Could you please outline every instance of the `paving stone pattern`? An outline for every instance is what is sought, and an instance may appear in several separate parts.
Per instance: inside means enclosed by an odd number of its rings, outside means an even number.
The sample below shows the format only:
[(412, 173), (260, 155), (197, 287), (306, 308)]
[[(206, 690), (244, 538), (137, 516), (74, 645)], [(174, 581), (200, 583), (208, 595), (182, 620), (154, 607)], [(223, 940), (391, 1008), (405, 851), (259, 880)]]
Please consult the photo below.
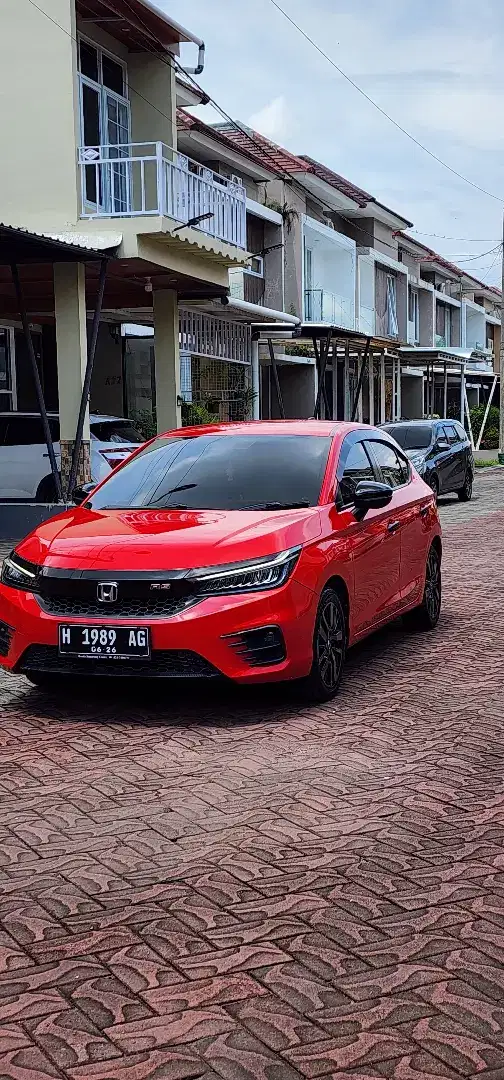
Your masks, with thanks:
[(301, 708), (294, 692), (181, 691), (173, 689), (90, 692), (77, 687), (74, 698), (50, 699), (28, 689), (23, 679), (0, 678), (0, 1080), (298, 1080), (302, 1078), (428, 1080), (462, 1077), (504, 1078), (504, 609), (504, 480), (495, 474), (478, 480), (477, 497), (469, 509), (449, 501), (442, 508), (445, 526), (445, 608), (437, 634), (412, 638), (395, 626), (354, 651), (340, 698), (326, 708)]

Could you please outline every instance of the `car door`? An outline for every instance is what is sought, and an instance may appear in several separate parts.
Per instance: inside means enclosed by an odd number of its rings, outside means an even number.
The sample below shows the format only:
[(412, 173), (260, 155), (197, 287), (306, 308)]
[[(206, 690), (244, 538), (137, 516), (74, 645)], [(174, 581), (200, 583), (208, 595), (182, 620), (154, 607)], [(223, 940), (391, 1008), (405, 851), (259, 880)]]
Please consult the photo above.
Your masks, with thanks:
[(398, 534), (400, 538), (400, 587), (399, 606), (403, 608), (411, 604), (423, 588), (433, 515), (435, 515), (435, 506), (432, 493), (426, 489), (425, 482), (414, 474), (406, 456), (394, 448), (394, 453), (398, 461), (398, 465), (392, 464), (390, 455), (380, 442), (373, 442), (371, 447), (374, 456), (380, 466), (382, 480), (394, 487), (394, 501), (395, 511), (394, 518), (398, 523)]
[(4, 459), (2, 464), (5, 469), (2, 486), (5, 491), (5, 498), (21, 499), (34, 498), (41, 480), (47, 471), (46, 463), (43, 456), (46, 449), (43, 436), (42, 418), (35, 416), (12, 416), (7, 423)]
[(438, 424), (435, 431), (434, 458), (434, 463), (439, 482), (439, 493), (445, 493), (451, 491), (451, 476), (453, 468), (453, 450), (446, 435), (443, 424)]
[(352, 565), (353, 590), (352, 603), (352, 621), (354, 637), (361, 636), (375, 626), (391, 617), (399, 601), (400, 591), (400, 536), (398, 530), (390, 527), (394, 519), (394, 507), (369, 511), (363, 520), (357, 521), (353, 513), (353, 498), (357, 484), (362, 480), (377, 480), (380, 476), (364, 441), (363, 431), (351, 433), (342, 443), (337, 470), (338, 490), (337, 503), (339, 511), (346, 515), (345, 540), (348, 546), (348, 556)]
[(454, 424), (450, 424), (443, 424), (445, 436), (450, 444), (450, 463), (449, 486), (448, 490), (452, 491), (457, 490), (463, 486), (465, 478), (466, 466), (466, 456), (464, 450), (463, 444), (457, 431)]

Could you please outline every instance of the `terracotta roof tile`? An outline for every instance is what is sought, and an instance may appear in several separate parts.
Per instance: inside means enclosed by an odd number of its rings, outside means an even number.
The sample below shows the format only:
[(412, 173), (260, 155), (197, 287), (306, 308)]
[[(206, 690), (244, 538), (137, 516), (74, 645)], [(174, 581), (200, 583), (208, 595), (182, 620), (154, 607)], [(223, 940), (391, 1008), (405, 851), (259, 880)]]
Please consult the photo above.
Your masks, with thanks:
[(191, 115), (181, 108), (177, 108), (177, 130), (195, 130), (221, 143), (236, 153), (240, 153), (251, 160), (256, 164), (270, 172), (275, 172), (272, 161), (263, 159), (262, 154), (255, 149), (253, 142), (242, 147), (231, 137), (232, 129), (227, 130), (225, 126), (213, 125), (207, 125), (198, 118)]
[(319, 178), (338, 190), (343, 194), (357, 203), (362, 207), (366, 206), (368, 202), (376, 202), (375, 198), (364, 190), (359, 188), (326, 166), (306, 155), (301, 155), (302, 160), (311, 166), (311, 170)]
[(242, 128), (237, 128), (229, 124), (218, 124), (213, 129), (224, 133), (238, 147), (243, 151), (247, 151), (260, 156), (264, 167), (277, 170), (285, 174), (292, 175), (299, 173), (313, 172), (306, 161), (274, 143), (262, 135), (250, 129), (250, 133)]

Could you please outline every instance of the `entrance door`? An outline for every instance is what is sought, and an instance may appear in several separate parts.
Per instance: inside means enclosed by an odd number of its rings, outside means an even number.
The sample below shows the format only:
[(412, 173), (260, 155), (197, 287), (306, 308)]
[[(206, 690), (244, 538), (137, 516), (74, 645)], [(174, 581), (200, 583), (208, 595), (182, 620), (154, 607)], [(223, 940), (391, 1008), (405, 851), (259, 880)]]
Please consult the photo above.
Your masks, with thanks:
[(104, 90), (103, 95), (103, 120), (106, 136), (105, 141), (110, 159), (119, 158), (118, 164), (111, 160), (107, 170), (107, 194), (111, 212), (121, 214), (128, 213), (130, 209), (130, 167), (127, 161), (121, 162), (120, 158), (129, 158), (129, 109), (127, 105), (114, 95)]
[(80, 96), (81, 118), (81, 159), (84, 163), (83, 199), (85, 203), (100, 210), (106, 214), (128, 214), (131, 209), (131, 168), (129, 160), (130, 156), (130, 106), (127, 96), (127, 79), (125, 65), (91, 43), (80, 40), (79, 52), (81, 92)]

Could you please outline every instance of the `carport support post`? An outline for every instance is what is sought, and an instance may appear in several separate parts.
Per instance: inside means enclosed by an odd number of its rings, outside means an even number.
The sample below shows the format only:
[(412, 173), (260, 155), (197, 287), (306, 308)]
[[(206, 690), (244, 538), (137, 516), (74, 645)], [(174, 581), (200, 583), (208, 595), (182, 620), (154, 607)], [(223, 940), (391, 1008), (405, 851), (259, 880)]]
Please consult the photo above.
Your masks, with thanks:
[(357, 412), (360, 397), (362, 389), (362, 385), (368, 359), (371, 339), (368, 336), (366, 343), (364, 354), (361, 360), (361, 366), (351, 412), (350, 421), (354, 423)]
[(276, 393), (278, 406), (280, 414), (280, 418), (284, 421), (285, 417), (284, 405), (277, 367), (273, 343), (272, 339), (269, 336), (268, 341), (268, 346), (273, 376), (275, 384)]
[(465, 363), (461, 364), (460, 379), (460, 421), (463, 427), (465, 427), (465, 400), (466, 396), (465, 381)]
[(182, 427), (181, 404), (179, 338), (179, 317), (177, 292), (170, 290), (161, 290), (155, 289), (153, 293), (153, 305), (155, 340), (155, 382), (157, 429), (159, 433)]
[(444, 362), (444, 385), (443, 408), (443, 418), (447, 418), (448, 398), (448, 380), (447, 361), (445, 357)]
[(63, 496), (61, 481), (56, 459), (44, 398), (29, 322), (17, 265), (12, 263), (11, 271), (28, 352), (32, 369), (38, 405), (44, 432), (44, 438), (46, 443), (51, 470), (54, 482), (57, 500), (62, 502)]
[[(56, 263), (53, 269), (54, 283), (60, 434), (62, 487), (64, 491), (68, 490), (72, 466), (72, 460), (86, 373), (88, 349), (87, 342), (85, 270), (84, 263)], [(78, 484), (91, 481), (89, 412), (87, 402), (82, 426), (81, 447), (76, 478)]]
[(81, 398), (78, 420), (68, 487), (68, 498), (70, 502), (75, 487), (83, 439), (83, 433), (86, 416), (89, 404), (91, 384), (97, 345), (100, 321), (102, 311), (107, 265), (107, 259), (102, 259), (100, 267), (99, 281), (91, 334), (88, 346), (87, 364)]

